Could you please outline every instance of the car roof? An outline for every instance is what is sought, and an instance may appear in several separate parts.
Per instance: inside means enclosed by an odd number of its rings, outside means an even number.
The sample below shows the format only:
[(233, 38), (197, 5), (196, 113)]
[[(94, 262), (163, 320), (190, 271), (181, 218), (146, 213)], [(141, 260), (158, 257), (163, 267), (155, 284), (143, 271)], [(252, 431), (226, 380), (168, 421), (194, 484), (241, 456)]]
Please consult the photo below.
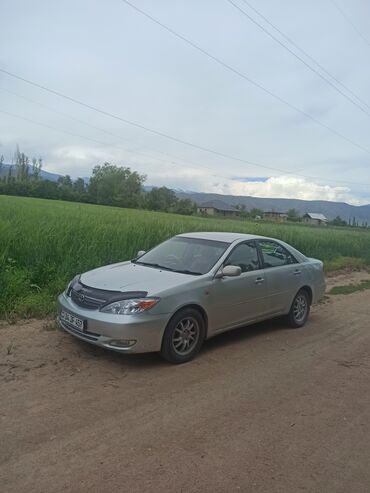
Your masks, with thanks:
[(190, 233), (185, 233), (177, 235), (178, 237), (182, 237), (204, 239), (218, 241), (226, 242), (227, 243), (231, 243), (237, 240), (251, 240), (260, 238), (265, 239), (267, 237), (262, 236), (232, 232), (188, 232)]

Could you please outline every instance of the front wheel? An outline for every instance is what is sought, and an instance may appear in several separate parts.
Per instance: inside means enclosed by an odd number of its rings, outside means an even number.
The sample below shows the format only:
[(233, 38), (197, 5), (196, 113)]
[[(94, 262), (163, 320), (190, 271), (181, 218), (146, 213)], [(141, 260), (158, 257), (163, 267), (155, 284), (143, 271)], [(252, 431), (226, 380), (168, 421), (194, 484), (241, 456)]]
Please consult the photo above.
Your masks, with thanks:
[(202, 316), (196, 309), (190, 308), (181, 310), (171, 318), (167, 326), (163, 338), (161, 352), (162, 357), (171, 363), (176, 364), (184, 363), (191, 360), (199, 351), (203, 343), (205, 336), (205, 324)]
[(301, 289), (296, 295), (291, 306), (290, 311), (288, 315), (288, 321), (291, 327), (296, 328), (302, 327), (306, 322), (309, 315), (310, 309), (310, 301), (309, 296), (306, 290)]

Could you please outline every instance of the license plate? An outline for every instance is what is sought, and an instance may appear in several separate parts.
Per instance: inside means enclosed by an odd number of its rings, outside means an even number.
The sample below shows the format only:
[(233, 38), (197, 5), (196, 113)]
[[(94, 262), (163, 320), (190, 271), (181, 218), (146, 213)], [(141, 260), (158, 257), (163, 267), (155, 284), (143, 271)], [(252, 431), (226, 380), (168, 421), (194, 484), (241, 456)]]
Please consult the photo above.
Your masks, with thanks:
[(77, 329), (81, 331), (83, 331), (84, 327), (84, 321), (81, 319), (65, 311), (61, 311), (60, 314), (60, 319), (65, 322)]

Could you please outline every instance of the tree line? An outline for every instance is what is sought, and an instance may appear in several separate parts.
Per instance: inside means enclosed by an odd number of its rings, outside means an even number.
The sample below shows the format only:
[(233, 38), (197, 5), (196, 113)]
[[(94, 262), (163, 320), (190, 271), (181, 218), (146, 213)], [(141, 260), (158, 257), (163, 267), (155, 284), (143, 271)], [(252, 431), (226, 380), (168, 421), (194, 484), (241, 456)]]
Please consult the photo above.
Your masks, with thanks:
[(196, 204), (189, 199), (179, 199), (173, 191), (165, 187), (153, 187), (150, 191), (145, 191), (144, 186), (146, 176), (130, 169), (129, 167), (119, 166), (106, 162), (102, 165), (98, 165), (93, 168), (91, 177), (87, 180), (80, 178), (73, 180), (69, 175), (61, 176), (56, 182), (41, 178), (42, 164), (42, 159), (29, 159), (17, 146), (12, 165), (5, 169), (3, 156), (0, 157), (0, 194), (23, 196), (90, 203), (120, 207), (136, 208), (190, 215), (195, 214), (197, 210)]
[[(88, 179), (78, 178), (74, 180), (68, 175), (59, 177), (57, 181), (53, 181), (42, 178), (42, 159), (29, 159), (17, 146), (13, 159), (13, 164), (5, 169), (4, 164), (4, 157), (0, 155), (0, 194), (33, 197), (49, 199), (82, 202), (128, 208), (137, 208), (188, 215), (197, 214), (197, 206), (191, 199), (179, 199), (173, 191), (164, 186), (160, 187), (154, 187), (150, 190), (146, 191), (144, 187), (146, 176), (130, 169), (129, 167), (119, 166), (106, 162), (93, 168), (92, 175)], [(258, 220), (263, 218), (264, 211), (257, 208), (247, 210), (245, 204), (240, 204), (236, 206), (240, 220)], [(368, 223), (363, 221), (361, 223), (355, 218), (350, 218), (348, 222), (338, 216), (327, 224), (337, 226), (368, 227)], [(301, 222), (302, 218), (296, 209), (288, 209), (287, 214), (287, 220), (291, 222)]]

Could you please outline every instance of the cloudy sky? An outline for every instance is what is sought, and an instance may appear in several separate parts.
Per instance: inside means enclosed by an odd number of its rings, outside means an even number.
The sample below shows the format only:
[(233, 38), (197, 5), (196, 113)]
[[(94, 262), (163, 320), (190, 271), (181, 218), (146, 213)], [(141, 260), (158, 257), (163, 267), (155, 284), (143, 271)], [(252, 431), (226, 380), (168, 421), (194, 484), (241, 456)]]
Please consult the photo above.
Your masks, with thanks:
[[(9, 163), (16, 144), (29, 156), (42, 157), (46, 170), (74, 176), (89, 176), (94, 165), (108, 161), (133, 168), (147, 175), (147, 183), (190, 190), (270, 197), (286, 197), (348, 201), (355, 204), (370, 203), (370, 36), (368, 28), (370, 2), (363, 0), (311, 0), (230, 0), (156, 0), (129, 0), (136, 6), (226, 64), (229, 69), (189, 45), (120, 0), (32, 0), (2, 0), (0, 6), (1, 25), (0, 68), (104, 111), (196, 146), (191, 147), (102, 114), (0, 72), (0, 152)], [(296, 44), (291, 44), (250, 7), (254, 8)], [(241, 9), (274, 36), (274, 40), (236, 7)], [(305, 64), (277, 42), (287, 45)], [(276, 98), (252, 83), (262, 86)], [(199, 146), (220, 154), (203, 151)], [(313, 58), (308, 58), (297, 46)]]

